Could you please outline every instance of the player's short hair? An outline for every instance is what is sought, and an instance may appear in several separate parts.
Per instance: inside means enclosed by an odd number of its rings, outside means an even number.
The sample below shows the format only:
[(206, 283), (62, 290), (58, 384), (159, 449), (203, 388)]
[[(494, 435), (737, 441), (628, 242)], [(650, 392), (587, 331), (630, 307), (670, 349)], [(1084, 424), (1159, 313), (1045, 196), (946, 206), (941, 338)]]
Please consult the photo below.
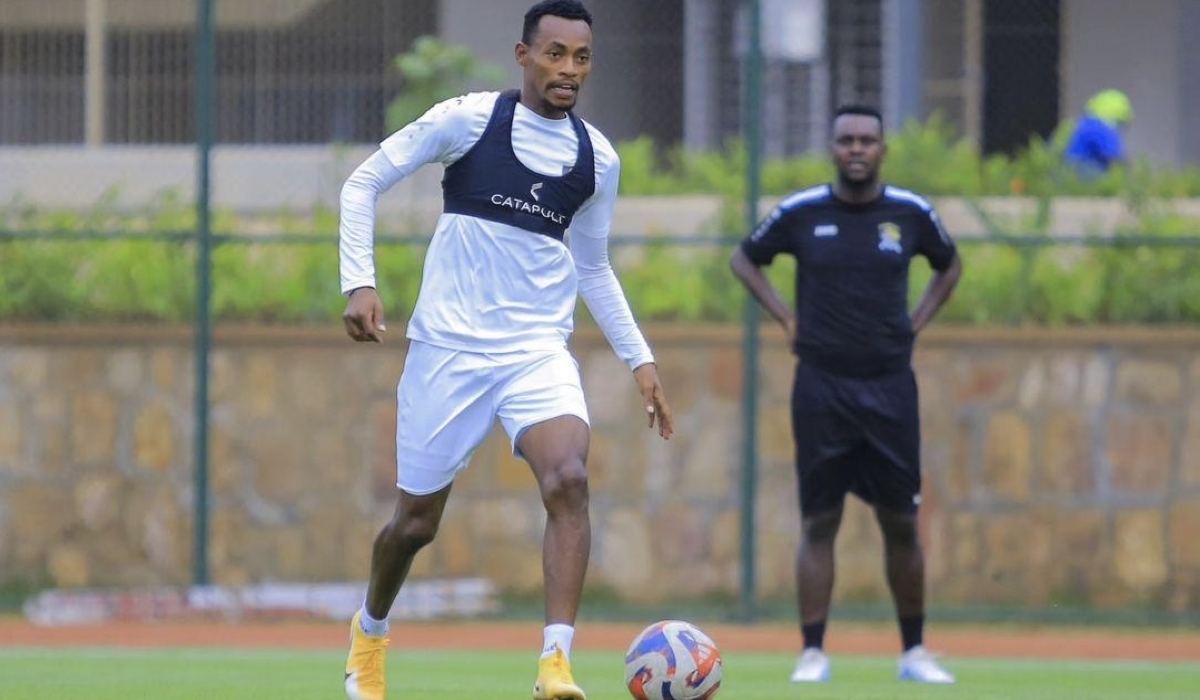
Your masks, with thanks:
[(881, 136), (884, 131), (884, 126), (882, 114), (877, 108), (868, 105), (860, 104), (849, 104), (838, 107), (833, 118), (830, 123), (830, 125), (840, 117), (846, 115), (865, 116), (874, 118), (880, 123)]
[(541, 18), (545, 16), (553, 16), (560, 17), (570, 20), (583, 20), (590, 28), (593, 24), (592, 16), (583, 3), (578, 0), (543, 0), (530, 8), (525, 15), (522, 33), (521, 42), (526, 45), (531, 44)]

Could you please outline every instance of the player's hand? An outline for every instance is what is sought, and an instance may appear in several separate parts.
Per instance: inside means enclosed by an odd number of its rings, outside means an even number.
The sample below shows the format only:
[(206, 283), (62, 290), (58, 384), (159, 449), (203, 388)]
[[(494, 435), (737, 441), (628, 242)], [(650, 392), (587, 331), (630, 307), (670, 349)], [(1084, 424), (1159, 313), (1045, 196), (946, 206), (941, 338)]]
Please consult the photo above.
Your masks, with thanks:
[(793, 313), (787, 320), (783, 322), (783, 326), (786, 337), (787, 345), (789, 352), (796, 354), (796, 345), (798, 334), (796, 320)]
[(648, 418), (648, 427), (653, 428), (657, 423), (659, 435), (664, 439), (669, 439), (673, 433), (673, 421), (672, 414), (654, 363), (647, 363), (634, 370), (634, 377), (638, 385), (642, 397), (644, 409)]
[(384, 311), (382, 303), (375, 289), (367, 286), (351, 291), (343, 317), (344, 326), (348, 335), (357, 342), (368, 342), (383, 343), (382, 335), (386, 328), (384, 321)]

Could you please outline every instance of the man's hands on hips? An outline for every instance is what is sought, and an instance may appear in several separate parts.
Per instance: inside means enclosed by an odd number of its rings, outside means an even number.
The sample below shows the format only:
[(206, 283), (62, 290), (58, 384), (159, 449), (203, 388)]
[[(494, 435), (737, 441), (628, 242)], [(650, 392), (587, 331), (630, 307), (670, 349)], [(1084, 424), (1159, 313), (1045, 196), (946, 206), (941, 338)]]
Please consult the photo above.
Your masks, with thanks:
[(648, 363), (638, 367), (634, 371), (634, 377), (642, 396), (644, 408), (648, 416), (648, 427), (654, 427), (657, 422), (659, 435), (664, 439), (669, 439), (673, 433), (673, 421), (672, 414), (654, 363)]
[(382, 303), (375, 289), (370, 287), (362, 287), (352, 291), (348, 298), (346, 309), (343, 315), (343, 321), (347, 333), (354, 341), (383, 343), (383, 338), (382, 334), (386, 329), (384, 322), (384, 311)]

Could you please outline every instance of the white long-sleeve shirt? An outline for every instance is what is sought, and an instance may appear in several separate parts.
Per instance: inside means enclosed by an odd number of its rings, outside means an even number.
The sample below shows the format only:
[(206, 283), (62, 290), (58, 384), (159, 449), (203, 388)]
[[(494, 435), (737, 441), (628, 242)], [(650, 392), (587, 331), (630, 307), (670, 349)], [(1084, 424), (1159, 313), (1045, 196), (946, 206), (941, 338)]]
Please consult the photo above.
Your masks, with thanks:
[[(576, 297), (581, 297), (617, 355), (633, 369), (654, 359), (635, 320), (608, 258), (608, 240), (619, 181), (620, 160), (608, 140), (590, 124), (586, 125), (595, 155), (596, 190), (575, 213), (566, 238), (570, 248), (548, 236), (471, 216), (443, 213), (439, 218), (426, 255), (420, 291), (406, 335), (414, 340), (456, 350), (493, 353), (564, 348), (571, 333)], [(378, 197), (423, 165), (436, 162), (448, 166), (465, 155), (484, 133), (499, 93), (473, 93), (437, 104), (423, 116), (389, 137), (345, 182), (340, 199), (340, 275), (343, 294), (364, 286), (375, 287), (374, 244), (375, 208)], [(557, 178), (577, 160), (578, 138), (569, 119), (549, 120), (518, 104), (513, 118), (512, 145), (517, 158), (530, 170)]]

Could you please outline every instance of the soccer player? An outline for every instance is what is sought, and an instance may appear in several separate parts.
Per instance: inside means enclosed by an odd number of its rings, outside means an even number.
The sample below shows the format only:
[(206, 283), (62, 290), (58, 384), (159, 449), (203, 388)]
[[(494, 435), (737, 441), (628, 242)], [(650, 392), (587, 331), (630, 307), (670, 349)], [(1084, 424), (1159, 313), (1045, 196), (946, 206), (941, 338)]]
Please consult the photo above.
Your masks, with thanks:
[(533, 697), (537, 700), (585, 699), (571, 672), (570, 655), (590, 547), (586, 460), (589, 442), (588, 418), (578, 366), (567, 348), (577, 296), (581, 296), (618, 356), (628, 365), (641, 396), (642, 418), (666, 440), (673, 434), (672, 415), (651, 353), (609, 262), (607, 246), (619, 176), (619, 157), (602, 134), (573, 113), (579, 91), (593, 68), (592, 17), (578, 0), (544, 0), (528, 10), (514, 57), (524, 73), (520, 90), (474, 93), (442, 102), (390, 137), (347, 179), (341, 194), (340, 247), (341, 286), (348, 299), (343, 323), (356, 342), (381, 342), (386, 328), (373, 265), (373, 233), (376, 198), (427, 162), (444, 164), (443, 209), (428, 249), (418, 301), (406, 333), (410, 344), (398, 387), (397, 452), (399, 490), (394, 514), (375, 539), (365, 603), (353, 619), (345, 686), (351, 700), (384, 699), (387, 617), (417, 551), (433, 540), (454, 480), (497, 418), (509, 436), (514, 453), (528, 462), (538, 485), (547, 517), (543, 545), (545, 628)]
[[(880, 113), (868, 107), (851, 106), (839, 109), (832, 125), (831, 155), (838, 174), (834, 183), (797, 192), (784, 199), (732, 253), (731, 270), (762, 306), (782, 325), (791, 349), (797, 356), (791, 404), (801, 520), (801, 539), (796, 558), (797, 595), (804, 647), (791, 678), (792, 682), (825, 681), (830, 677), (830, 661), (822, 650), (834, 580), (834, 545), (848, 492), (872, 505), (883, 535), (887, 578), (898, 616), (903, 649), (898, 670), (901, 679), (950, 684), (954, 679), (923, 646), (924, 606), (924, 561), (918, 535), (920, 488), (918, 395), (910, 360), (914, 339), (951, 295), (962, 270), (955, 246), (930, 203), (915, 193), (881, 183), (879, 170), (887, 152)], [(782, 253), (796, 258), (795, 308), (793, 312), (761, 269)], [(911, 258), (924, 255), (935, 272), (913, 312), (908, 310), (908, 276)]]

